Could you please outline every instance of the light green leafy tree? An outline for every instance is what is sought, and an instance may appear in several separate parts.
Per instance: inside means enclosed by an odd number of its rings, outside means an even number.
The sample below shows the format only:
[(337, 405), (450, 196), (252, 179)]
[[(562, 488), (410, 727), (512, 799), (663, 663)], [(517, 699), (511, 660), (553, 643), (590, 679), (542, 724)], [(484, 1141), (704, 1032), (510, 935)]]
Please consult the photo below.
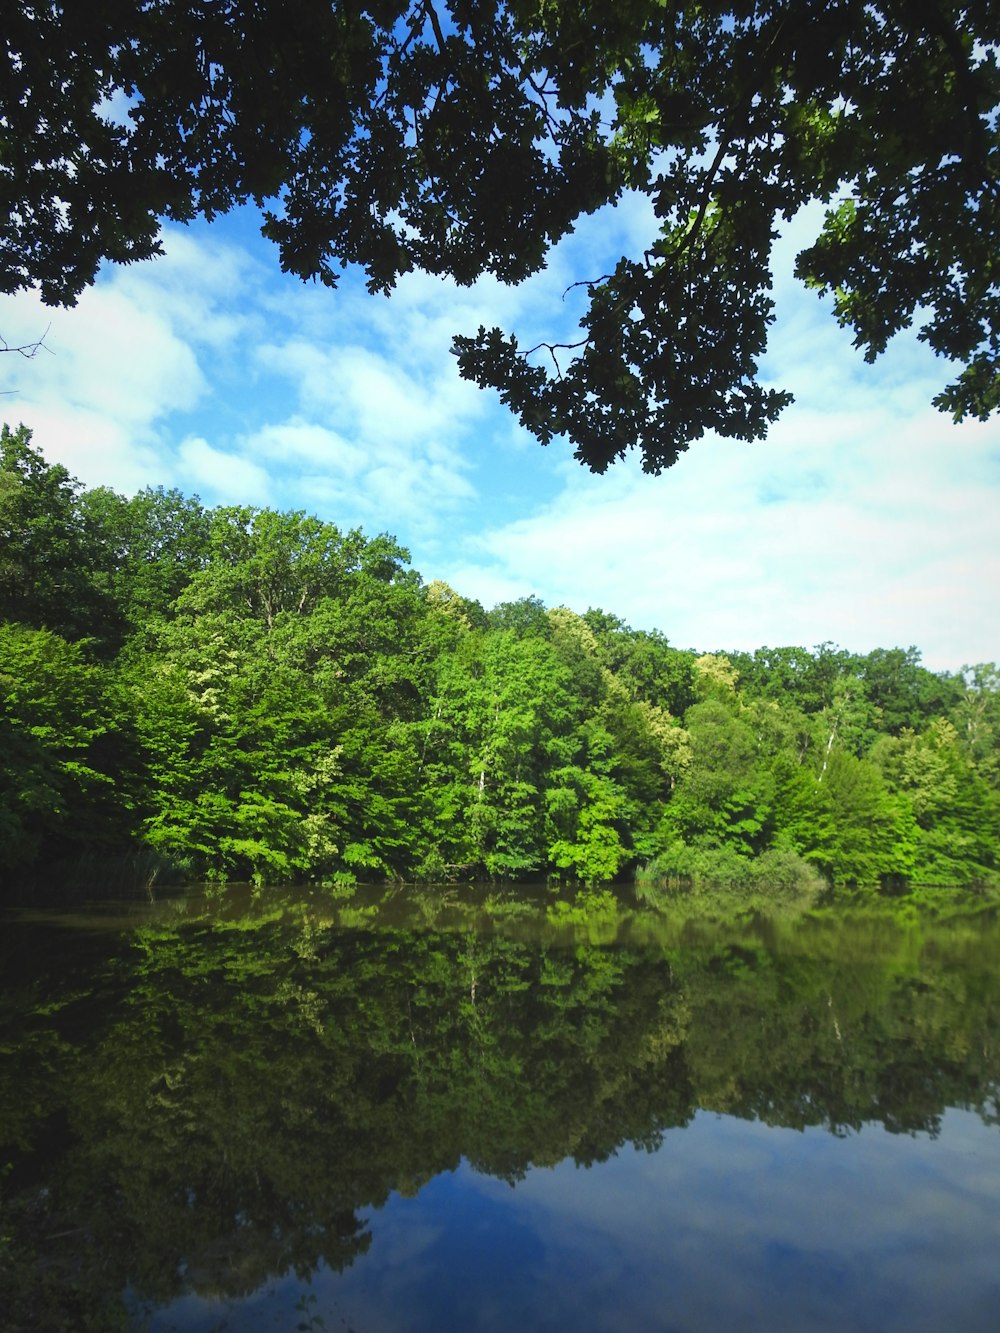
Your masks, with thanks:
[(775, 787), (771, 764), (749, 720), (741, 715), (739, 702), (728, 686), (728, 677), (721, 682), (709, 677), (713, 695), (688, 709), (683, 722), (690, 757), (661, 820), (657, 836), (663, 850), (678, 842), (691, 847), (730, 847), (741, 856), (749, 856), (765, 847), (772, 817)]
[(910, 802), (890, 791), (877, 764), (868, 759), (860, 759), (843, 750), (833, 749), (820, 769), (804, 763), (779, 775), (775, 802), (776, 844), (791, 849), (820, 868), (834, 886), (878, 887), (883, 881), (904, 880), (912, 874), (916, 863), (917, 830)]
[(412, 804), (414, 742), (406, 724), (419, 712), (419, 686), (409, 645), (424, 604), (401, 549), (384, 537), (371, 541), (301, 515), (247, 510), (221, 510), (213, 515), (211, 559), (193, 577), (175, 604), (173, 619), (153, 627), (129, 666), (140, 733), (153, 765), (147, 792), (146, 836), (155, 846), (179, 856), (191, 856), (213, 876), (277, 879), (356, 872), (387, 873), (397, 867)]
[(431, 710), (423, 772), (427, 775), (434, 822), (439, 830), (439, 855), (448, 865), (482, 866), (490, 876), (502, 877), (545, 870), (543, 784), (547, 764), (566, 755), (579, 707), (571, 692), (571, 675), (547, 639), (519, 635), (513, 628), (468, 634), (455, 652), (442, 662)]
[(994, 663), (982, 663), (964, 669), (962, 695), (952, 714), (960, 740), (976, 767), (995, 792), (1000, 790), (1000, 672)]
[(906, 728), (898, 737), (882, 737), (873, 750), (873, 757), (880, 766), (891, 789), (903, 793), (911, 805), (918, 827), (912, 876), (917, 882), (938, 885), (959, 885), (996, 879), (998, 870), (994, 833), (1000, 825), (1000, 801), (977, 771), (959, 743), (958, 732), (950, 722), (940, 717), (920, 735)]

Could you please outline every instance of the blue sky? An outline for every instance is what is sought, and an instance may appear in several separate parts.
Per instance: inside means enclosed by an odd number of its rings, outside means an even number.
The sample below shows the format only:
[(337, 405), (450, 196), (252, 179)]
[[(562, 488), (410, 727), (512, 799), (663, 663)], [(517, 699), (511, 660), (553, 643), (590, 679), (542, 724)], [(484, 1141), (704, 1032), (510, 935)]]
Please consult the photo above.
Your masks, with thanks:
[(275, 248), (260, 238), (252, 212), (166, 232), (166, 257), (127, 269), (107, 269), (72, 311), (48, 310), (30, 293), (0, 298), (0, 334), (15, 344), (49, 331), (36, 359), (0, 356), (2, 419), (32, 427), (36, 445), (87, 485), (106, 484), (128, 495), (145, 485), (174, 486), (209, 503), (242, 503), (307, 510), (342, 526), (396, 535), (426, 580), (440, 578), (485, 604), (532, 594), (579, 611), (598, 605), (637, 627), (661, 629), (675, 645), (707, 651), (832, 641), (854, 651), (915, 644), (933, 670), (1000, 658), (998, 522), (1000, 491), (1000, 421), (955, 426), (929, 406), (950, 372), (909, 334), (900, 335), (875, 367), (867, 367), (821, 301), (791, 278), (794, 251), (812, 237), (817, 215), (798, 217), (775, 249), (777, 318), (763, 375), (797, 396), (766, 442), (746, 445), (705, 438), (659, 478), (644, 475), (635, 456), (596, 477), (576, 462), (566, 441), (542, 448), (517, 425), (494, 396), (461, 381), (449, 349), (452, 334), (496, 323), (529, 341), (572, 335), (580, 297), (563, 292), (577, 278), (600, 275), (621, 253), (639, 253), (650, 230), (643, 202), (628, 202), (585, 222), (553, 252), (547, 270), (516, 290), (485, 279), (469, 290), (418, 274), (405, 278), (392, 298), (370, 297), (351, 273), (335, 293), (280, 274)]

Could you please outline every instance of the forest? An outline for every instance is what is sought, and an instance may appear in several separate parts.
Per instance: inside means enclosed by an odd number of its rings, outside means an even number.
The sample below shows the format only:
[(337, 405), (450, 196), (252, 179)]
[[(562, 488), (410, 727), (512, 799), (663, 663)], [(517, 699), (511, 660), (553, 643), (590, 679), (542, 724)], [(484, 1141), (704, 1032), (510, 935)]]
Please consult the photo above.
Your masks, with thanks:
[(127, 498), (105, 487), (85, 489), (61, 465), (47, 465), (26, 427), (0, 436), (0, 887), (7, 897), (150, 887), (154, 882), (251, 881), (258, 884), (544, 880), (593, 885), (630, 877), (679, 888), (723, 883), (744, 890), (826, 892), (994, 889), (1000, 884), (1000, 673), (992, 662), (932, 673), (914, 646), (853, 653), (829, 643), (728, 652), (680, 649), (661, 632), (632, 629), (611, 611), (549, 608), (532, 596), (486, 609), (440, 581), (425, 582), (392, 536), (347, 531), (302, 512), (202, 504), (198, 497), (156, 487)]

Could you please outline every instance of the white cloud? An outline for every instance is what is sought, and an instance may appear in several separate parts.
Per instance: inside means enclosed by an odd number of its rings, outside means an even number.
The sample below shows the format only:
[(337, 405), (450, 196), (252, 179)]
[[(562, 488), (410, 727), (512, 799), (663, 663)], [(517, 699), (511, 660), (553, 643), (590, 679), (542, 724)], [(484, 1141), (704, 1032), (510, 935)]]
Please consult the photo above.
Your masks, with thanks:
[(34, 296), (21, 297), (17, 315), (18, 325), (47, 330), (42, 351), (31, 361), (3, 367), (11, 376), (18, 407), (62, 405), (101, 414), (126, 428), (145, 425), (169, 408), (191, 408), (205, 390), (206, 383), (193, 352), (160, 313), (134, 302), (120, 284), (111, 284), (85, 291), (76, 310), (45, 310)]
[(96, 410), (91, 410), (69, 403), (26, 404), (19, 398), (11, 398), (2, 409), (2, 419), (12, 425), (22, 422), (31, 429), (35, 446), (52, 462), (62, 463), (75, 478), (92, 487), (108, 485), (124, 494), (132, 494), (146, 486), (163, 483), (170, 469), (152, 443), (137, 445), (132, 431)]
[(325, 473), (353, 478), (363, 471), (367, 455), (362, 447), (349, 441), (339, 432), (294, 416), (285, 422), (267, 425), (246, 440), (246, 446), (252, 454), (270, 460), (287, 463), (298, 463), (322, 467)]
[(167, 234), (168, 258), (132, 268), (112, 270), (82, 294), (74, 309), (46, 309), (34, 291), (0, 298), (0, 328), (45, 332), (44, 346), (30, 363), (18, 357), (0, 357), (5, 418), (29, 424), (42, 451), (89, 485), (106, 484), (128, 493), (144, 485), (184, 480), (176, 471), (169, 419), (198, 409), (212, 394), (211, 378), (249, 322), (240, 309), (240, 274), (253, 266), (237, 250), (221, 244), (201, 244), (176, 228)]
[(475, 414), (479, 406), (475, 390), (450, 378), (422, 376), (418, 358), (411, 353), (394, 362), (357, 344), (323, 348), (295, 339), (282, 345), (266, 344), (257, 349), (257, 361), (272, 374), (285, 375), (292, 383), (303, 414), (330, 420), (340, 432), (349, 430), (367, 442), (422, 443), (430, 436), (448, 429), (458, 418)]
[(601, 478), (570, 474), (559, 497), (532, 516), (496, 528), (479, 538), (477, 553), (455, 561), (441, 574), (465, 593), (487, 600), (538, 591), (548, 600), (581, 609), (598, 604), (639, 626), (661, 628), (678, 645), (707, 649), (834, 640), (851, 649), (917, 644), (929, 666), (944, 668), (999, 656), (996, 607), (1000, 570), (995, 538), (995, 495), (1000, 433), (995, 426), (952, 427), (926, 407), (903, 417), (871, 407), (847, 413), (846, 424), (792, 412), (762, 446), (706, 440), (659, 479), (644, 476), (633, 459)]
[(207, 502), (214, 503), (269, 506), (274, 504), (274, 484), (265, 470), (251, 461), (229, 452), (218, 449), (201, 437), (190, 437), (182, 442), (178, 451), (180, 469)]

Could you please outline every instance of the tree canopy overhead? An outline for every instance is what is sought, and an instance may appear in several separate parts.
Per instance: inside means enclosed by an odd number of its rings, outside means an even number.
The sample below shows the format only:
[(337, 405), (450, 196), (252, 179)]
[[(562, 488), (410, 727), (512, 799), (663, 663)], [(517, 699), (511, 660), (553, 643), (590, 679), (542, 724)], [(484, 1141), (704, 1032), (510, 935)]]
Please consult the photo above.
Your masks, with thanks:
[(797, 256), (796, 273), (808, 285), (833, 296), (836, 316), (871, 361), (894, 333), (916, 322), (924, 342), (959, 366), (956, 378), (934, 401), (957, 419), (987, 416), (1000, 406), (1000, 294), (996, 260), (1000, 215), (998, 0), (913, 5), (909, 0), (698, 0), (369, 0), (107, 0), (96, 8), (55, 0), (17, 0), (5, 7), (0, 122), (0, 291), (38, 286), (46, 303), (72, 304), (105, 260), (129, 262), (159, 253), (160, 220), (211, 217), (253, 200), (286, 270), (333, 287), (342, 266), (360, 264), (372, 292), (386, 292), (414, 268), (469, 283), (485, 272), (515, 283), (544, 267), (548, 251), (581, 217), (636, 191), (648, 196), (659, 224), (642, 253), (623, 256), (608, 274), (579, 274), (589, 301), (578, 336), (529, 349), (497, 327), (454, 338), (462, 375), (496, 391), (542, 444), (563, 433), (595, 471), (637, 445), (647, 470), (660, 471), (707, 430), (747, 440), (762, 437), (791, 396), (758, 381), (772, 317), (770, 255), (778, 224), (815, 199), (828, 206), (820, 234)]

